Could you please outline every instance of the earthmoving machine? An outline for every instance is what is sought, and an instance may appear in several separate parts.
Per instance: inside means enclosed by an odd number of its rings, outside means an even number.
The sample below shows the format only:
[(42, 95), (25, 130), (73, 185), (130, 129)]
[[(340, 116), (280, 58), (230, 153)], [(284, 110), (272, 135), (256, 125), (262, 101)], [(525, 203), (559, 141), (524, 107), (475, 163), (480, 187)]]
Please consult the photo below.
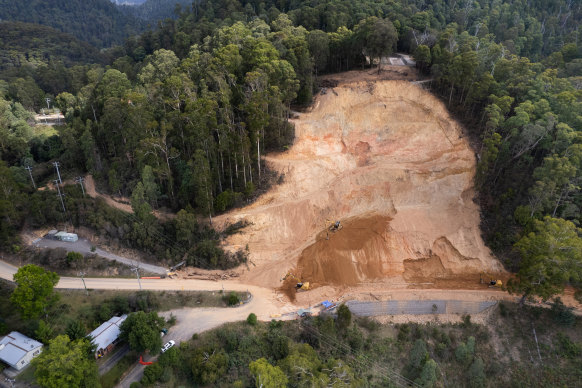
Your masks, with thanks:
[(281, 281), (285, 281), (288, 278), (294, 279), (297, 283), (296, 284), (296, 290), (297, 292), (310, 290), (309, 289), (309, 285), (310, 286), (309, 282), (304, 282), (300, 280), (297, 276), (290, 272), (288, 272), (282, 279), (281, 277)]
[(484, 272), (483, 271), (480, 275), (480, 282), (481, 284), (485, 284), (487, 282), (486, 279), (489, 279), (488, 283), (489, 287), (493, 287), (502, 288), (503, 286), (503, 282), (499, 279), (497, 279), (492, 275), (488, 273)]
[(335, 233), (336, 232), (344, 228), (343, 227), (343, 226), (339, 220), (337, 220), (333, 222), (328, 219), (325, 220), (326, 234), (326, 239), (329, 240), (329, 232)]

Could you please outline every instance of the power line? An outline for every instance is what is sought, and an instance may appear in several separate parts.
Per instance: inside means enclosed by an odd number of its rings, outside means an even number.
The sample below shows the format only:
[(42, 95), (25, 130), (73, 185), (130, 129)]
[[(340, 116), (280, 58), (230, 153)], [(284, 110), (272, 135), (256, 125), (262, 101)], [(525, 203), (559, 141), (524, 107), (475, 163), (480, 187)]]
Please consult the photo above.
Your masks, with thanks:
[(59, 170), (60, 163), (57, 161), (56, 161), (52, 163), (56, 170), (58, 178), (59, 183), (62, 185), (62, 181), (61, 176)]
[(63, 212), (66, 216), (66, 210), (65, 205), (63, 199), (64, 193), (61, 193), (59, 184), (59, 180), (54, 180), (55, 184), (57, 188), (58, 192), (57, 196), (59, 197), (62, 205), (63, 211)]
[(81, 187), (83, 195), (84, 198), (85, 196), (84, 185), (83, 183), (85, 179), (81, 176), (78, 176), (75, 180), (75, 182), (79, 183)]
[(28, 170), (30, 178), (32, 182), (33, 188), (35, 189), (37, 188), (35, 183), (34, 180), (32, 173), (32, 167), (29, 165), (24, 168), (27, 170)]

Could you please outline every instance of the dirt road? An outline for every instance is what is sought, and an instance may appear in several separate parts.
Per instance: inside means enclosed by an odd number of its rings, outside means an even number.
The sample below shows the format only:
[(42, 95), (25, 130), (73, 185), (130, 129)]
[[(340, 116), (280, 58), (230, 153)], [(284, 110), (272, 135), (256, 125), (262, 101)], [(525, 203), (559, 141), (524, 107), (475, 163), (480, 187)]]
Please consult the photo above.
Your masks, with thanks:
[(92, 254), (96, 254), (108, 260), (117, 261), (129, 266), (139, 266), (140, 270), (153, 274), (165, 275), (168, 271), (166, 268), (129, 259), (119, 256), (96, 247), (94, 251), (92, 251), (92, 242), (82, 238), (75, 242), (65, 242), (58, 240), (53, 240), (44, 238), (32, 243), (33, 246), (41, 248), (63, 248), (68, 251), (73, 251), (81, 253), (85, 255)]

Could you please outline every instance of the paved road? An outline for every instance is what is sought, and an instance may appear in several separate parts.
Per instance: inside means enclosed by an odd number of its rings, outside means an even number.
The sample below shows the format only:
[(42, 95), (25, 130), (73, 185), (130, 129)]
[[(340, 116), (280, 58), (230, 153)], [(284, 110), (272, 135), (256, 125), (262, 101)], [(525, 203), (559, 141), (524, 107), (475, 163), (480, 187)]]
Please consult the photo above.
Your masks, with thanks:
[(64, 242), (59, 240), (55, 240), (43, 238), (33, 244), (33, 246), (43, 248), (63, 248), (69, 251), (73, 251), (85, 254), (96, 254), (111, 261), (117, 261), (130, 266), (135, 265), (139, 265), (139, 268), (147, 272), (156, 274), (165, 275), (169, 271), (165, 268), (125, 258), (105, 251), (97, 247), (93, 252), (91, 251), (92, 243), (85, 239), (80, 239), (76, 242)]

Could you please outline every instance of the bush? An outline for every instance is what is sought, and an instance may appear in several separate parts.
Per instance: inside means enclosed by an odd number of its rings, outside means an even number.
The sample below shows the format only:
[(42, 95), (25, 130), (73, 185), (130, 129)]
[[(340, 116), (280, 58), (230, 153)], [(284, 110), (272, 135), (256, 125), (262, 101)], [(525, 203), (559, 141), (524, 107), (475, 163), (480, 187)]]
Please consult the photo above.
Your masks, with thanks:
[(254, 313), (250, 313), (247, 318), (246, 321), (249, 325), (253, 326), (257, 324), (257, 317)]
[(507, 306), (502, 302), (499, 303), (499, 307), (500, 315), (503, 317), (507, 317), (508, 315), (508, 313)]
[(476, 358), (472, 364), (468, 371), (468, 382), (469, 387), (478, 388), (486, 386), (486, 378), (484, 370), (484, 364), (481, 358)]
[(234, 292), (230, 292), (227, 296), (223, 296), (223, 299), (228, 306), (235, 306), (239, 304), (240, 303), (240, 299), (236, 293)]
[(141, 383), (145, 385), (149, 385), (155, 383), (162, 375), (164, 369), (161, 364), (156, 362), (156, 363), (146, 366), (145, 370), (144, 371), (144, 375), (141, 380)]
[(564, 357), (571, 359), (578, 357), (582, 354), (582, 346), (571, 341), (569, 337), (563, 333), (559, 332), (557, 335), (556, 343), (559, 350), (559, 356)]
[(466, 344), (462, 343), (458, 346), (455, 352), (455, 356), (458, 361), (463, 364), (468, 365), (472, 360), (474, 352), (475, 342), (474, 337), (469, 337)]
[(576, 316), (572, 313), (573, 308), (568, 307), (564, 305), (559, 297), (553, 301), (551, 309), (551, 313), (555, 321), (562, 326), (571, 327), (576, 323)]
[(408, 337), (410, 333), (410, 326), (407, 324), (403, 324), (398, 327), (398, 333), (397, 337), (398, 341), (404, 342)]
[(352, 317), (351, 311), (349, 310), (348, 306), (342, 303), (339, 307), (337, 313), (337, 325), (339, 330), (344, 330), (348, 328), (350, 326)]

